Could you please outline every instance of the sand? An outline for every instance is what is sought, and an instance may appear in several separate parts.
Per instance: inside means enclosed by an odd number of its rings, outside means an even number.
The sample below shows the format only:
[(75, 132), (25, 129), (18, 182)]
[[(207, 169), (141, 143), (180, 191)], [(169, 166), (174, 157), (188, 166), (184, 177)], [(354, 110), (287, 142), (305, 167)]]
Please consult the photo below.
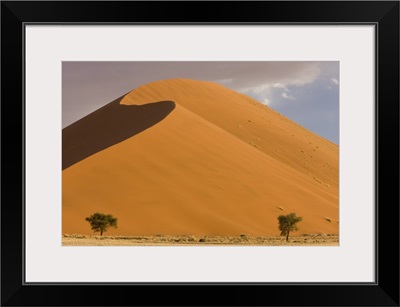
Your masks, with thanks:
[(203, 236), (199, 237), (193, 236), (170, 236), (166, 235), (150, 236), (97, 236), (75, 235), (64, 234), (62, 238), (62, 245), (65, 246), (222, 246), (310, 246), (339, 246), (339, 239), (338, 235), (326, 234), (306, 234), (299, 236), (295, 236), (286, 241), (284, 237), (267, 237), (263, 236), (255, 237), (243, 235), (237, 236)]
[(94, 234), (84, 218), (98, 211), (118, 217), (118, 228), (109, 230), (106, 234), (126, 236), (177, 235), (212, 236), (237, 236), (241, 234), (252, 236), (279, 236), (277, 216), (293, 212), (302, 217), (297, 234), (338, 234), (339, 225), (338, 180), (338, 146), (307, 130), (264, 105), (247, 96), (210, 82), (181, 79), (159, 81), (141, 86), (106, 106), (63, 129), (62, 216), (62, 233)]

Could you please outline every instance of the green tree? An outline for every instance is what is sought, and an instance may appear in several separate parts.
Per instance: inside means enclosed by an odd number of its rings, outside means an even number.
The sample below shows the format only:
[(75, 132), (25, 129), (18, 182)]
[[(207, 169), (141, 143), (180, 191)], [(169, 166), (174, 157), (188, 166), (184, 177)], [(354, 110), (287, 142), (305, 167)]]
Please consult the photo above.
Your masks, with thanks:
[(302, 221), (302, 217), (297, 217), (295, 213), (291, 213), (287, 215), (282, 215), (278, 216), (279, 225), (279, 229), (281, 232), (280, 236), (286, 236), (286, 241), (288, 241), (289, 237), (289, 233), (292, 231), (297, 231), (298, 229), (299, 228), (295, 225), (299, 222)]
[(101, 213), (97, 212), (89, 217), (86, 217), (85, 220), (89, 222), (91, 226), (91, 229), (95, 232), (100, 232), (101, 237), (104, 231), (105, 233), (109, 227), (117, 228), (117, 218), (116, 218), (109, 214), (108, 215)]

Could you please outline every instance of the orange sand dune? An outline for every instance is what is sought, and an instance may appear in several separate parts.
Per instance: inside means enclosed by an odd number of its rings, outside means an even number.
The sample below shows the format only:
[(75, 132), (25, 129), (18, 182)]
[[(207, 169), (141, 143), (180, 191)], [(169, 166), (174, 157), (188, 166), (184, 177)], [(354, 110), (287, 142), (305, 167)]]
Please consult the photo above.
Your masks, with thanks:
[(316, 135), (249, 97), (213, 83), (182, 79), (172, 79), (152, 83), (138, 88), (68, 127), (63, 130), (62, 233), (92, 234), (91, 228), (84, 218), (97, 211), (112, 214), (118, 218), (118, 229), (110, 229), (108, 233), (115, 235), (155, 235), (160, 234), (183, 235), (278, 235), (277, 215), (294, 212), (303, 217), (298, 234), (307, 233), (338, 233), (338, 146)]

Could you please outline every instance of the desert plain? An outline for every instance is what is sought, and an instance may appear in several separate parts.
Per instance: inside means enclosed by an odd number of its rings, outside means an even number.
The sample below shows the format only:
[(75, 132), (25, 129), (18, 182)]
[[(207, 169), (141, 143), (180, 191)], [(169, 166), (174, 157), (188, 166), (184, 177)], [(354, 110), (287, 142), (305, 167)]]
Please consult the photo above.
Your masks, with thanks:
[(102, 236), (80, 235), (63, 235), (62, 242), (63, 246), (172, 246), (218, 246), (222, 245), (227, 246), (280, 246), (339, 246), (339, 239), (338, 235), (324, 234), (314, 234), (312, 235), (306, 234), (291, 237), (287, 243), (283, 236), (251, 237), (246, 235), (234, 236), (204, 236), (200, 237), (192, 236), (170, 236), (166, 235), (146, 236)]

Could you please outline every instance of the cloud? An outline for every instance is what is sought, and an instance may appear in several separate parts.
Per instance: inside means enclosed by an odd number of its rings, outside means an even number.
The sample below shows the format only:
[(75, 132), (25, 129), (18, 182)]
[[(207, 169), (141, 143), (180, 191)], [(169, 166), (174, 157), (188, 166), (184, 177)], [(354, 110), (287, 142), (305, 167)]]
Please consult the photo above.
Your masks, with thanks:
[(319, 62), (258, 62), (257, 64), (242, 70), (239, 68), (231, 78), (232, 80), (229, 85), (234, 89), (241, 92), (250, 92), (259, 93), (271, 88), (276, 88), (287, 89), (288, 86), (303, 86), (314, 82), (320, 75), (321, 71)]
[(339, 85), (339, 83), (338, 79), (334, 78), (331, 78), (331, 82), (336, 85)]
[(253, 73), (247, 73), (243, 70), (240, 74), (233, 74), (228, 85), (227, 81), (223, 85), (227, 86), (233, 89), (248, 95), (267, 105), (278, 104), (282, 102), (296, 99), (293, 95), (289, 93), (289, 88), (294, 88), (301, 87), (312, 84), (319, 79), (326, 70), (326, 63), (318, 62), (258, 62), (256, 66), (251, 67)]
[(268, 84), (263, 84), (261, 85), (252, 87), (248, 87), (239, 89), (237, 89), (239, 92), (246, 93), (252, 92), (256, 94), (262, 93), (270, 88), (270, 85)]
[(271, 103), (270, 99), (266, 98), (264, 98), (262, 102), (264, 103), (262, 104), (269, 105)]
[(285, 85), (284, 85), (281, 83), (276, 83), (272, 84), (272, 87), (275, 88), (286, 88)]
[(287, 92), (284, 92), (280, 95), (284, 98), (289, 100), (293, 100), (296, 98), (294, 97)]

